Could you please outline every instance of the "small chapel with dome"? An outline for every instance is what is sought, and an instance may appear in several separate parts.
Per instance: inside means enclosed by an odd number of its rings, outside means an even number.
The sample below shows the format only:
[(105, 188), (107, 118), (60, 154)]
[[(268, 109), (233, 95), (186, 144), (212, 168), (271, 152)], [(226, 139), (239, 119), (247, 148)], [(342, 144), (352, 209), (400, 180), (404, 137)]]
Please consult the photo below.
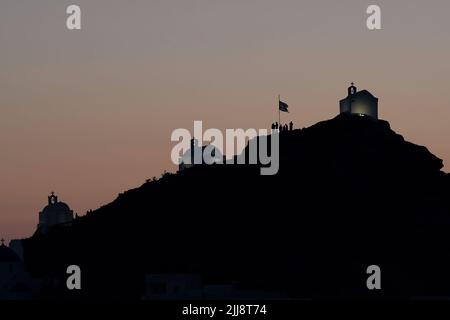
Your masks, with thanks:
[(48, 204), (39, 214), (39, 218), (38, 231), (41, 233), (46, 233), (49, 229), (51, 227), (55, 225), (60, 225), (64, 224), (71, 223), (74, 218), (74, 213), (66, 203), (59, 201), (57, 196), (52, 192), (48, 197)]

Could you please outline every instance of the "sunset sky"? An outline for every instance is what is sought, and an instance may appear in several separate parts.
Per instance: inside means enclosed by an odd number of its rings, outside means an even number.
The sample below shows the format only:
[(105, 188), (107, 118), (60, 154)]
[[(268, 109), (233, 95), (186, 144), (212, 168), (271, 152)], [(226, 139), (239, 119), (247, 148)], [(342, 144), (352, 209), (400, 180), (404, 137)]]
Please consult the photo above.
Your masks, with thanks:
[[(294, 121), (296, 127), (305, 127), (338, 114), (338, 101), (346, 96), (348, 86), (353, 80), (359, 89), (367, 89), (379, 98), (379, 117), (390, 122), (392, 128), (408, 140), (425, 146), (444, 161), (446, 172), (450, 171), (450, 80), (450, 2), (446, 0), (404, 0), (388, 1), (340, 0), (89, 0), (2, 0), (0, 4), (0, 237), (7, 239), (30, 236), (38, 224), (38, 213), (47, 203), (47, 196), (52, 190), (79, 215), (111, 201), (121, 192), (141, 185), (148, 178), (159, 176), (164, 170), (175, 171), (169, 155), (174, 144), (170, 140), (171, 132), (178, 127), (193, 130), (193, 120), (203, 120), (205, 128), (268, 128), (276, 119), (278, 93), (290, 106), (290, 113), (284, 119)], [(382, 31), (369, 31), (366, 27), (366, 7), (377, 3), (382, 9)], [(82, 12), (82, 31), (66, 30), (66, 7), (71, 4), (80, 5)]]

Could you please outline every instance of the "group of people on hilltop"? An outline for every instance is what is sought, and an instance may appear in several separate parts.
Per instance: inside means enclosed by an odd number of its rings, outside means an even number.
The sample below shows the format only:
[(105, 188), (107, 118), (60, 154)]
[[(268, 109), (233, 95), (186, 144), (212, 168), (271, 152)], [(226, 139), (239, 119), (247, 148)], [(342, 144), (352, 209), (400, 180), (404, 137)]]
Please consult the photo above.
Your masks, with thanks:
[(293, 129), (293, 123), (292, 121), (288, 124), (284, 124), (284, 125), (280, 123), (280, 125), (278, 122), (272, 123), (271, 129), (274, 130), (278, 130), (278, 128), (280, 132), (287, 131), (292, 131)]

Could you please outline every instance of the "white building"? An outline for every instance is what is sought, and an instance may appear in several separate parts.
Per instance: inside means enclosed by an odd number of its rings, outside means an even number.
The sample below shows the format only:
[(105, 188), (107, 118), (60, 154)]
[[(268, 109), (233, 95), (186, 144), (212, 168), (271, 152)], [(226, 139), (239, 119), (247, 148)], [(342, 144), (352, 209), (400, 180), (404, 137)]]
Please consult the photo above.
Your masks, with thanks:
[(201, 276), (196, 274), (148, 274), (145, 278), (145, 293), (142, 298), (144, 300), (209, 300), (261, 300), (288, 299), (289, 297), (286, 293), (275, 291), (250, 291), (240, 288), (238, 282), (232, 282), (229, 284), (205, 284)]
[(353, 82), (348, 89), (348, 96), (340, 101), (340, 113), (355, 114), (361, 116), (369, 116), (375, 119), (378, 119), (378, 98), (372, 95), (369, 91), (365, 90), (358, 91)]
[(2, 238), (0, 248), (0, 300), (19, 300), (32, 298), (33, 294), (36, 289), (36, 285), (25, 271), (24, 264), (18, 255), (11, 249), (4, 244), (4, 240)]

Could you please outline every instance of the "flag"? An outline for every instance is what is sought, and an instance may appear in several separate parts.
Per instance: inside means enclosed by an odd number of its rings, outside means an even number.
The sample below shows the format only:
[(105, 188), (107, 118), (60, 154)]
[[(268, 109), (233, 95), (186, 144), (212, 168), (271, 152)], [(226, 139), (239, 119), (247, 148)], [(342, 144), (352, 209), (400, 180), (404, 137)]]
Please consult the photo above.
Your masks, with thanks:
[(283, 112), (289, 112), (288, 109), (288, 104), (285, 103), (281, 101), (279, 101), (279, 110)]

